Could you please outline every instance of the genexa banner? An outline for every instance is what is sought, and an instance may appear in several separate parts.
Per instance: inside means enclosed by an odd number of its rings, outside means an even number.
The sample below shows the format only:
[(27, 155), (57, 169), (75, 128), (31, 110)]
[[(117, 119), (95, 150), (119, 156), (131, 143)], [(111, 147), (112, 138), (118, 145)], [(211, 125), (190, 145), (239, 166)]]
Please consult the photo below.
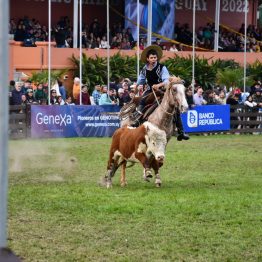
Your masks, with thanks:
[(230, 105), (209, 105), (207, 106), (197, 106), (190, 110), (186, 113), (182, 114), (182, 120), (185, 132), (197, 132), (220, 131), (230, 130)]
[(66, 137), (101, 137), (112, 136), (115, 130), (120, 127), (119, 120), (119, 107), (115, 105), (99, 106), (78, 106), (74, 105), (72, 106), (68, 105), (62, 106), (41, 106), (33, 105), (31, 108), (31, 137), (36, 138)]

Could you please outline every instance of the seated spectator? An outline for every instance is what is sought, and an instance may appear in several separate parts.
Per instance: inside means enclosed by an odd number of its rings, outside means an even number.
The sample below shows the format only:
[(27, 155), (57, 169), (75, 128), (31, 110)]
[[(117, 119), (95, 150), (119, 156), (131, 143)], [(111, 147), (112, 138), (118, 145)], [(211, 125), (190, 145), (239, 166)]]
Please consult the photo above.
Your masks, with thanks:
[(65, 105), (75, 105), (75, 103), (73, 103), (73, 101), (72, 96), (68, 96), (68, 94), (65, 101)]
[[(102, 36), (102, 37), (99, 48), (106, 49), (108, 48), (108, 42), (106, 36)], [(109, 47), (110, 49), (110, 46)]]
[(63, 100), (62, 96), (57, 96), (57, 100), (55, 104), (58, 105), (65, 105), (65, 101)]
[(30, 38), (25, 38), (22, 45), (24, 47), (36, 47), (36, 43), (35, 45), (34, 39)]
[(175, 43), (173, 43), (170, 48), (169, 51), (176, 52), (178, 52), (178, 50)]
[(152, 44), (157, 45), (160, 47), (161, 47), (162, 50), (161, 39), (160, 38), (156, 38), (156, 41)]
[[(82, 103), (80, 104), (85, 105), (91, 105), (90, 96), (88, 92), (88, 86), (86, 85), (82, 85), (82, 89), (81, 93)], [(79, 92), (78, 98), (76, 100), (76, 104), (79, 105), (80, 103), (80, 94)]]

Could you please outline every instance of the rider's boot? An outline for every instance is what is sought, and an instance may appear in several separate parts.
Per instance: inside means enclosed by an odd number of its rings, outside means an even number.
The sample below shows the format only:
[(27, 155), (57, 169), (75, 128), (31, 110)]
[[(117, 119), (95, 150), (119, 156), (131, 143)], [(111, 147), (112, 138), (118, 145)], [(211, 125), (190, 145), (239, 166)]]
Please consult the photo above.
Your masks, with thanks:
[(183, 126), (179, 110), (174, 117), (174, 121), (176, 125), (178, 133), (177, 140), (180, 141), (184, 140), (188, 140), (191, 138), (186, 134), (184, 132)]

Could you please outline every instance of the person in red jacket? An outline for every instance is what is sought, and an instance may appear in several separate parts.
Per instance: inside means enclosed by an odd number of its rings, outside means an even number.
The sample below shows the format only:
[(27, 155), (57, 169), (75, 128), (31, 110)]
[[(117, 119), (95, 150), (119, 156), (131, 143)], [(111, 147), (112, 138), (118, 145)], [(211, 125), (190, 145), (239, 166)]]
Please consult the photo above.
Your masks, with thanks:
[[(87, 85), (83, 85), (82, 88), (81, 92), (82, 96), (82, 105), (91, 105), (90, 95), (89, 95), (88, 91), (88, 87)], [(76, 104), (79, 105), (80, 103), (80, 94), (79, 94), (76, 100)]]

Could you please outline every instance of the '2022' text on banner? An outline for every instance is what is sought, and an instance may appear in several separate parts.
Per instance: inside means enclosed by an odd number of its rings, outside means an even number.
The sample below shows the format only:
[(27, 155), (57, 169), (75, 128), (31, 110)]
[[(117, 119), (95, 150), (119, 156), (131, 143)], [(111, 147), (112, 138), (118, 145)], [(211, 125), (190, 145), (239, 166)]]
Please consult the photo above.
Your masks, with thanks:
[(183, 125), (185, 132), (191, 133), (198, 132), (221, 131), (225, 131), (230, 129), (230, 105), (205, 105), (203, 106), (197, 106), (192, 109), (187, 111), (187, 112), (182, 114), (182, 119)]
[(99, 106), (87, 106), (67, 105), (61, 106), (57, 105), (47, 106), (41, 106), (33, 105), (31, 108), (31, 137), (36, 138), (68, 137), (101, 137), (112, 136), (115, 130), (120, 127), (119, 116), (119, 107), (115, 105)]

